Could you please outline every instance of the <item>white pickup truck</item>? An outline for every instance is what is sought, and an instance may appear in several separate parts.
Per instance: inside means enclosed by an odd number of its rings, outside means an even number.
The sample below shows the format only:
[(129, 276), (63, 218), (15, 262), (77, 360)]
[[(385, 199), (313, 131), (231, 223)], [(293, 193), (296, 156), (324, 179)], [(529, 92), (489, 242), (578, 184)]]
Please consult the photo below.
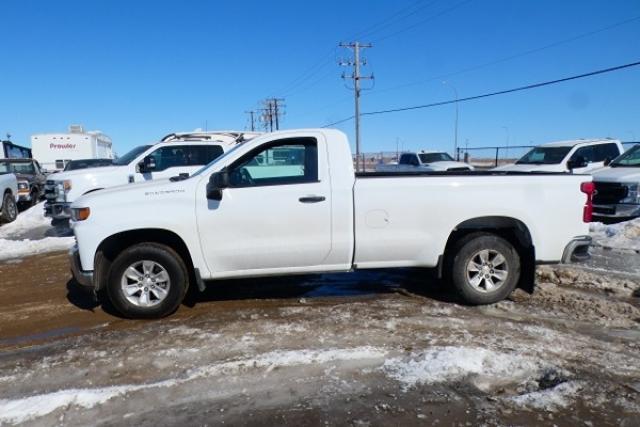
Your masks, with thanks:
[(6, 169), (3, 170), (2, 165), (0, 165), (0, 223), (6, 223), (14, 221), (17, 217), (18, 213), (17, 202), (18, 194), (17, 177)]
[(624, 148), (620, 140), (606, 139), (581, 139), (575, 140), (553, 142), (542, 144), (533, 148), (513, 164), (501, 166), (494, 169), (501, 171), (540, 172), (560, 172), (589, 173), (603, 167), (624, 152)]
[(70, 218), (70, 204), (82, 195), (102, 189), (129, 183), (140, 182), (192, 173), (221, 155), (235, 145), (259, 134), (234, 131), (211, 131), (209, 132), (197, 132), (175, 133), (165, 136), (158, 144), (138, 146), (123, 156), (113, 161), (113, 166), (91, 168), (51, 174), (45, 185), (45, 215), (55, 220), (65, 220)]
[(348, 139), (338, 130), (314, 129), (273, 132), (238, 146), (185, 180), (163, 180), (119, 187), (85, 195), (73, 203), (71, 224), (78, 244), (69, 252), (75, 280), (104, 293), (118, 311), (127, 317), (151, 318), (169, 315), (180, 305), (189, 284), (204, 289), (205, 280), (229, 278), (332, 272), (395, 267), (435, 267), (448, 279), (464, 302), (472, 304), (494, 303), (506, 297), (522, 279), (531, 283), (534, 262), (558, 262), (588, 255), (592, 185), (590, 176), (562, 174), (535, 174), (482, 172), (354, 173)]
[(614, 160), (606, 167), (594, 172), (593, 177), (596, 191), (593, 198), (594, 208), (594, 219), (605, 223), (620, 222), (640, 217), (640, 145), (636, 145)]
[(376, 172), (413, 171), (467, 171), (474, 170), (474, 167), (466, 163), (455, 161), (448, 153), (439, 151), (423, 151), (418, 152), (404, 153), (401, 154), (397, 164), (380, 164), (376, 166)]

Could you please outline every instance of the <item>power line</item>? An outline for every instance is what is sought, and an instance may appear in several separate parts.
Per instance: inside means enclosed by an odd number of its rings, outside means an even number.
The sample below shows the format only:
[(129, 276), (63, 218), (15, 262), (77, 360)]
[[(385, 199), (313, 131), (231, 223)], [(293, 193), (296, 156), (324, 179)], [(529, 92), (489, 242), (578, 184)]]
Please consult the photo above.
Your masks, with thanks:
[[(533, 84), (500, 91), (451, 100), (443, 101), (420, 105), (381, 110), (361, 113), (362, 116), (367, 116), (383, 114), (428, 108), (456, 103), (469, 101), (511, 93), (521, 91), (533, 89), (565, 82), (603, 74), (621, 70), (633, 67), (640, 65), (640, 61), (631, 63), (594, 71), (573, 76)], [(335, 122), (321, 127), (328, 127), (348, 121), (354, 118), (353, 116)]]
[(416, 23), (405, 27), (400, 30), (382, 37), (373, 40), (376, 44), (382, 41), (400, 34), (413, 29), (426, 23), (431, 21), (456, 9), (474, 0), (464, 0), (450, 7), (443, 10), (438, 13)]
[(375, 94), (379, 94), (417, 85), (439, 80), (462, 74), (505, 62), (525, 56), (552, 48), (603, 32), (607, 31), (640, 19), (639, 15), (616, 23), (574, 36), (524, 51), (489, 62), (471, 66), (452, 72), (409, 83), (407, 83), (380, 90), (376, 90)]

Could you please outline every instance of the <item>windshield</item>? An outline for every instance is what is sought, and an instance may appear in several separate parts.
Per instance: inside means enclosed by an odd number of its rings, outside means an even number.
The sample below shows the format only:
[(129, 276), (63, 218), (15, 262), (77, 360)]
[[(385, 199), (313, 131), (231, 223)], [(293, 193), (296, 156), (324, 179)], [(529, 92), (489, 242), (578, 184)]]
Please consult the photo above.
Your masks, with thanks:
[(35, 169), (32, 162), (17, 162), (5, 161), (0, 163), (0, 173), (11, 173), (20, 174), (35, 175)]
[(561, 163), (568, 153), (571, 151), (572, 147), (535, 147), (515, 163), (518, 164), (557, 164)]
[(211, 166), (217, 162), (225, 158), (230, 154), (232, 153), (240, 147), (242, 146), (242, 144), (238, 144), (231, 149), (209, 163), (205, 165), (201, 168), (192, 174), (189, 178), (194, 177), (199, 175), (209, 168)]
[(142, 145), (144, 146), (139, 146), (133, 149), (123, 156), (116, 159), (113, 162), (114, 165), (127, 165), (137, 158), (139, 155), (151, 147), (153, 145)]
[(443, 152), (441, 153), (422, 153), (418, 154), (419, 157), (421, 161), (421, 163), (430, 163), (442, 161), (454, 161), (454, 159), (448, 154)]
[(640, 167), (640, 145), (636, 145), (621, 155), (611, 162), (610, 167)]

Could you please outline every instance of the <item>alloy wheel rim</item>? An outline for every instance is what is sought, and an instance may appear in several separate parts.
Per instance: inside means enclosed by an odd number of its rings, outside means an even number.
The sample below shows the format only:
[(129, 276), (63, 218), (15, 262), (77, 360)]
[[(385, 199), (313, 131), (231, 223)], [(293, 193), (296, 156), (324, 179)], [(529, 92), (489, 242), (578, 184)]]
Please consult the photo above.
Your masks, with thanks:
[(477, 252), (469, 258), (466, 268), (466, 276), (468, 284), (477, 291), (484, 293), (493, 292), (502, 287), (505, 283), (509, 275), (509, 268), (506, 258), (498, 251), (491, 249), (484, 249)]
[(148, 260), (142, 260), (132, 264), (124, 270), (121, 280), (121, 289), (126, 299), (132, 304), (139, 307), (151, 307), (159, 304), (166, 299), (169, 292), (171, 283), (169, 275), (166, 269), (160, 264), (154, 261)]

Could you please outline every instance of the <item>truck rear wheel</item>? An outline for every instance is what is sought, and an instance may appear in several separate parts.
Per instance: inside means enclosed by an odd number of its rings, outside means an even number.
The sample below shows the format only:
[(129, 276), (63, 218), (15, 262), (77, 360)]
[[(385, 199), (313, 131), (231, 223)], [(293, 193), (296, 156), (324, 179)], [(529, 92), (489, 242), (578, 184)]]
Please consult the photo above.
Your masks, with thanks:
[(8, 223), (12, 222), (16, 219), (18, 214), (18, 210), (16, 202), (13, 195), (7, 192), (3, 195), (2, 206), (1, 204), (2, 209), (0, 215), (0, 223)]
[(496, 235), (485, 233), (473, 233), (460, 240), (455, 246), (453, 259), (451, 265), (451, 278), (453, 286), (464, 302), (473, 305), (490, 304), (503, 300), (515, 289), (520, 277), (520, 257), (516, 249), (506, 240)]
[(154, 243), (141, 243), (128, 248), (118, 255), (111, 266), (106, 289), (108, 298), (116, 310), (126, 317), (133, 318), (161, 318), (174, 312), (183, 300), (188, 286), (188, 274), (185, 264), (179, 255), (168, 246)]

